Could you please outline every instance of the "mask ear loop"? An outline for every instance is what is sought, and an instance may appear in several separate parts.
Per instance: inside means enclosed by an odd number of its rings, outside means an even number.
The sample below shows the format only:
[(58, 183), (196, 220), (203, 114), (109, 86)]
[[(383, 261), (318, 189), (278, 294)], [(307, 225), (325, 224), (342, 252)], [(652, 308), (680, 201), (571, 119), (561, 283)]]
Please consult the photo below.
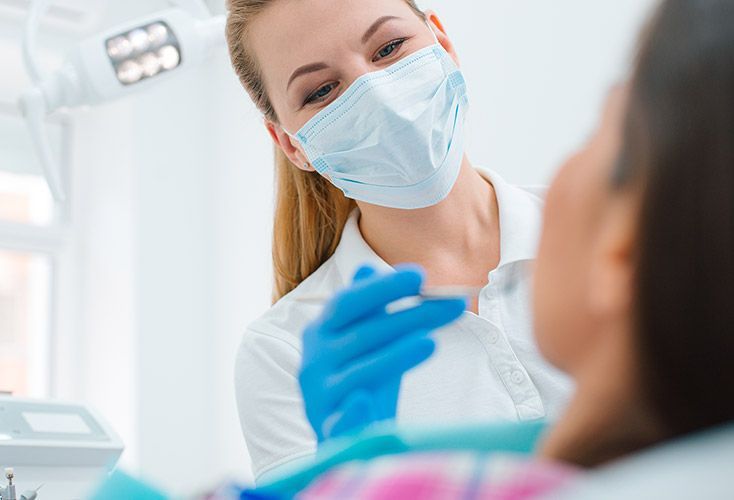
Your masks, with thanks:
[[(434, 51), (441, 60), (442, 62), (442, 66), (447, 76), (451, 76), (453, 74), (458, 72), (459, 70), (454, 61), (440, 42), (436, 33), (431, 26), (428, 20), (424, 20), (427, 26), (434, 38), (435, 42), (434, 47)], [(460, 83), (464, 83), (462, 76)]]
[(424, 21), (426, 24), (426, 25), (428, 28), (434, 39), (436, 45), (440, 45), (440, 41), (439, 41), (437, 36), (431, 25), (427, 19)]

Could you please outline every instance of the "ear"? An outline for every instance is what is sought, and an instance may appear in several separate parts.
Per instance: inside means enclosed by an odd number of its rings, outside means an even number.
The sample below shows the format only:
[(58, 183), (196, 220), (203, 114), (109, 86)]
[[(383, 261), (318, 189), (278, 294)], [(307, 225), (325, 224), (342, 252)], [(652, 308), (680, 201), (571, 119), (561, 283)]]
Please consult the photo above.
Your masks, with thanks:
[(266, 119), (265, 126), (275, 145), (280, 148), (291, 162), (300, 169), (305, 171), (314, 172), (315, 170), (310, 164), (306, 156), (297, 144), (285, 131), (280, 125)]
[(632, 194), (623, 194), (610, 201), (610, 206), (601, 224), (592, 255), (589, 277), (589, 291), (590, 309), (596, 318), (605, 322), (618, 321), (628, 322), (631, 317), (634, 294), (634, 278), (636, 270), (636, 252), (638, 205)]
[(425, 11), (425, 13), (428, 24), (436, 36), (440, 45), (443, 47), (452, 58), (458, 66), (460, 66), (460, 62), (454, 46), (447, 34), (442, 22), (436, 13), (431, 10)]

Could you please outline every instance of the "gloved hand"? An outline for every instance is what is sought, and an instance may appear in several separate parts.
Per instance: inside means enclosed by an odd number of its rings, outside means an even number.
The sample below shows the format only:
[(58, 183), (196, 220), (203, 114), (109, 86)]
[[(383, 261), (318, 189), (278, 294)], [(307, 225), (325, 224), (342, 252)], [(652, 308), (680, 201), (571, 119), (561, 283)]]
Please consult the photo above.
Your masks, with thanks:
[(320, 442), (333, 437), (360, 430), (373, 422), (395, 418), (401, 377), (404, 373), (428, 359), (436, 347), (429, 333), (458, 319), (467, 307), (464, 299), (446, 299), (425, 301), (413, 307), (395, 312), (386, 311), (386, 306), (400, 299), (419, 295), (424, 279), (424, 272), (418, 266), (403, 266), (388, 274), (378, 275), (373, 268), (364, 267), (357, 272), (351, 287), (336, 295), (329, 303), (320, 317), (306, 328), (303, 338), (303, 359), (299, 380), (305, 403), (306, 414)]

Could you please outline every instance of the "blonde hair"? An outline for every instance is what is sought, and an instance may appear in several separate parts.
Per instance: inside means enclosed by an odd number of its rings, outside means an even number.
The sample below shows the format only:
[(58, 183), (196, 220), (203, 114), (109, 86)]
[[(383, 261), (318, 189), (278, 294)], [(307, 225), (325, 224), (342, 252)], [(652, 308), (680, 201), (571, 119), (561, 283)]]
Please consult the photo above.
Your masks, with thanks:
[[(333, 255), (340, 241), (346, 222), (355, 205), (354, 201), (346, 198), (342, 192), (319, 174), (303, 171), (292, 163), (277, 145), (275, 151), (275, 177), (276, 181), (273, 238), (273, 251), (274, 281), (273, 300), (277, 301), (295, 288)], [(248, 28), (255, 17), (276, 0), (228, 0), (228, 15), (226, 33), (232, 65), (242, 84), (258, 108), (268, 120), (278, 124), (277, 115), (266, 92), (257, 62), (248, 45)], [(425, 17), (413, 0), (404, 0), (419, 16)]]

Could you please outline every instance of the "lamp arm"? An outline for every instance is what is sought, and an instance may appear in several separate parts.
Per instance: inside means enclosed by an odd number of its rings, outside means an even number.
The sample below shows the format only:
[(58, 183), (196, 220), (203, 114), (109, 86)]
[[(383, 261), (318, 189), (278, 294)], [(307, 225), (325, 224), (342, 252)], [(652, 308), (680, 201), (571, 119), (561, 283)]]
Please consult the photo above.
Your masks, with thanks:
[(23, 36), (22, 53), (25, 66), (28, 73), (32, 81), (37, 84), (43, 79), (44, 73), (41, 69), (36, 58), (36, 50), (38, 30), (42, 18), (50, 6), (51, 0), (31, 0), (29, 7), (29, 11), (25, 21)]
[(20, 101), (22, 111), (26, 119), (31, 139), (38, 153), (42, 168), (50, 190), (55, 200), (62, 202), (66, 200), (66, 195), (59, 167), (53, 156), (46, 126), (47, 105), (43, 91), (38, 87), (33, 87), (22, 94)]

